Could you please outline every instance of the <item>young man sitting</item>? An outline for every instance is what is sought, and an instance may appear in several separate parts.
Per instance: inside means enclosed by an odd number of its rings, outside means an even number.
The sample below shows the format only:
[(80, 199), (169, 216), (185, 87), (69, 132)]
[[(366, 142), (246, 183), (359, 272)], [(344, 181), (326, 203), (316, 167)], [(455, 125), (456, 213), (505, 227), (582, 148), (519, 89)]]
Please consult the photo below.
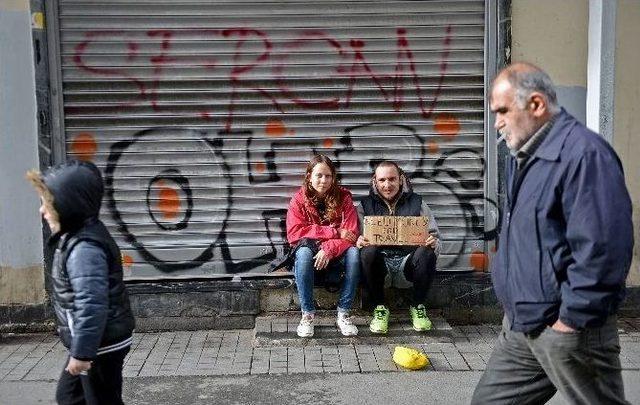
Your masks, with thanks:
[(424, 303), (429, 288), (435, 275), (437, 257), (440, 251), (439, 233), (436, 221), (430, 209), (420, 196), (412, 191), (408, 181), (396, 163), (389, 161), (383, 161), (376, 166), (369, 195), (356, 206), (362, 227), (364, 216), (424, 216), (429, 218), (428, 236), (423, 246), (374, 246), (361, 235), (356, 242), (360, 249), (361, 269), (365, 287), (371, 302), (376, 305), (370, 327), (373, 333), (387, 333), (388, 328), (389, 310), (384, 304), (384, 296), (385, 278), (390, 281), (391, 286), (402, 288), (413, 287), (410, 311), (413, 329), (417, 331), (425, 331), (431, 329), (431, 322), (427, 316)]

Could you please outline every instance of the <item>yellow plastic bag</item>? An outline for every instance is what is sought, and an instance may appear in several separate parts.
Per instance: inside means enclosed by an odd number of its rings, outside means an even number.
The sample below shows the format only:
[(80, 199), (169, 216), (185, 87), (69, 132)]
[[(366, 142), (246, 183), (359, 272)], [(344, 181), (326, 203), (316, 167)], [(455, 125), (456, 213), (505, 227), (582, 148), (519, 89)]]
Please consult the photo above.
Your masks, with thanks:
[(393, 361), (397, 364), (405, 368), (413, 370), (418, 370), (423, 368), (429, 365), (429, 361), (426, 355), (420, 351), (415, 349), (401, 346), (396, 346), (394, 350), (393, 357)]

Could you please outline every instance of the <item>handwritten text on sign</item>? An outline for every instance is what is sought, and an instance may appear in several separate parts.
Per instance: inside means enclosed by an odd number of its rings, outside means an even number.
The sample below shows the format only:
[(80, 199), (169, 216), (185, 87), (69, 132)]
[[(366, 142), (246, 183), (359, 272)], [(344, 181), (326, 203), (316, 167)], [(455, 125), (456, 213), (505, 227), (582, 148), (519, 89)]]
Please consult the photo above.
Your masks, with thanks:
[(372, 245), (423, 245), (428, 235), (428, 217), (416, 216), (364, 216), (364, 236)]

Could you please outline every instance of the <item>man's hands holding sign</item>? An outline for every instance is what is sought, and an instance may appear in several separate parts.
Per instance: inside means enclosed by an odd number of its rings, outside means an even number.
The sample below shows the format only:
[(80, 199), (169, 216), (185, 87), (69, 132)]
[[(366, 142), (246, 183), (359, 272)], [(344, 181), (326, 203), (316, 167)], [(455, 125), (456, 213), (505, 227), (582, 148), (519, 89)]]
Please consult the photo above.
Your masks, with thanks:
[(429, 221), (428, 217), (416, 216), (364, 216), (364, 233), (357, 240), (355, 245), (359, 248), (371, 245), (388, 245), (386, 246), (399, 245), (425, 246), (435, 249), (438, 242), (438, 238), (432, 234), (428, 234), (428, 229)]

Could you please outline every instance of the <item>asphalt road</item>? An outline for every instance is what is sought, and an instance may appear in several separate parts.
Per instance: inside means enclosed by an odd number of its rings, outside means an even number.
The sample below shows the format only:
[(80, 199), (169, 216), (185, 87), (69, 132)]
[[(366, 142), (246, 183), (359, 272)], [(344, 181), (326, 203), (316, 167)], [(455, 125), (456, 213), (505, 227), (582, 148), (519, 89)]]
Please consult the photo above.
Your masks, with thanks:
[[(398, 404), (467, 404), (481, 373), (472, 371), (456, 372), (439, 372), (432, 371), (417, 373), (409, 372), (379, 373), (266, 375), (219, 377), (192, 376), (178, 377), (142, 377), (125, 379), (124, 392), (125, 402), (132, 405), (161, 404), (271, 404), (275, 405), (294, 404)], [(55, 381), (0, 382), (0, 405), (54, 404)], [(627, 400), (632, 404), (640, 404), (640, 371), (623, 371)], [(548, 403), (556, 405), (565, 403), (557, 395)]]

